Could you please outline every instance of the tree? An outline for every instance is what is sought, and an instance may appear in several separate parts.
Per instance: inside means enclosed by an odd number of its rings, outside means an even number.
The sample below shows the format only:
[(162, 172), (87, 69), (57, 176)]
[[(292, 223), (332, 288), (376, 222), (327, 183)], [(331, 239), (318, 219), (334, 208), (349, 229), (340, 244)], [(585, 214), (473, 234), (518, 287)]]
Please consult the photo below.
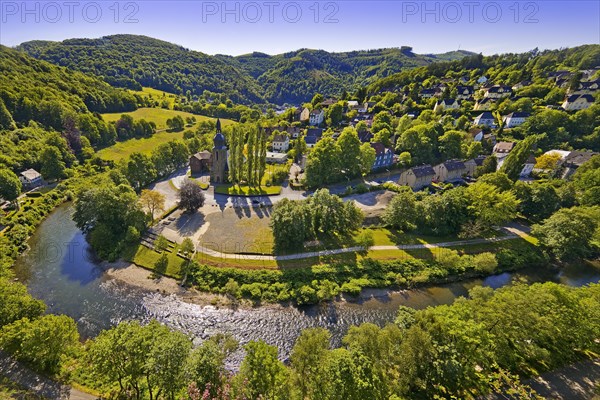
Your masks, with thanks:
[(190, 256), (196, 251), (195, 246), (191, 238), (185, 238), (181, 244), (180, 249), (181, 252)]
[(23, 318), (35, 319), (42, 315), (45, 310), (45, 304), (40, 300), (34, 299), (27, 291), (27, 287), (20, 283), (12, 282), (5, 278), (0, 278), (0, 328)]
[(191, 341), (184, 333), (174, 330), (172, 331), (166, 327), (155, 322), (146, 327), (152, 331), (151, 336), (152, 343), (146, 364), (148, 375), (152, 375), (152, 384), (158, 387), (155, 395), (150, 387), (150, 398), (162, 398), (160, 394), (165, 393), (167, 399), (172, 400), (176, 400), (179, 391), (184, 387), (186, 382), (185, 375), (185, 370), (186, 364), (192, 345)]
[(402, 152), (399, 156), (399, 162), (402, 166), (406, 168), (411, 166), (412, 164), (412, 157), (410, 153), (408, 152)]
[(361, 171), (362, 166), (360, 162), (361, 150), (361, 143), (355, 128), (347, 127), (342, 132), (338, 138), (337, 143), (339, 146), (341, 153), (344, 155), (340, 161), (340, 168), (345, 171), (345, 174), (350, 177), (358, 176)]
[(282, 362), (277, 359), (277, 347), (267, 345), (263, 340), (257, 341), (250, 341), (244, 348), (246, 355), (240, 367), (239, 379), (247, 381), (246, 394), (249, 398), (254, 399), (261, 397), (271, 399), (275, 399), (279, 398), (284, 388), (286, 376), (286, 370)]
[(165, 203), (165, 197), (162, 193), (152, 190), (144, 189), (141, 193), (139, 200), (140, 204), (148, 211), (153, 221), (156, 216), (155, 214), (164, 211)]
[(445, 160), (451, 159), (459, 159), (463, 157), (462, 148), (462, 144), (466, 137), (464, 133), (459, 131), (451, 130), (442, 135), (439, 139), (440, 147), (440, 152)]
[(516, 181), (519, 177), (525, 163), (530, 156), (534, 146), (540, 138), (537, 136), (529, 136), (516, 144), (513, 149), (506, 158), (499, 171), (506, 173), (511, 180)]
[(0, 331), (0, 347), (18, 359), (29, 363), (44, 372), (55, 373), (60, 370), (61, 361), (65, 355), (72, 354), (78, 344), (79, 336), (75, 322), (72, 318), (64, 315), (46, 315), (34, 320), (24, 318), (3, 327)]
[(227, 335), (217, 334), (204, 342), (192, 351), (188, 359), (186, 369), (186, 376), (188, 380), (195, 382), (198, 387), (210, 394), (212, 398), (216, 398), (220, 392), (227, 376), (227, 371), (224, 364), (226, 359), (231, 353), (237, 349), (238, 345), (237, 341)]
[(485, 182), (476, 182), (466, 189), (465, 194), (469, 202), (468, 210), (477, 222), (481, 223), (487, 229), (511, 220), (515, 217), (519, 202), (514, 194), (510, 191), (500, 191), (497, 187)]
[(76, 196), (75, 211), (72, 217), (78, 228), (88, 235), (88, 240), (101, 258), (116, 258), (115, 250), (119, 247), (120, 241), (124, 239), (129, 227), (134, 227), (139, 233), (145, 229), (147, 221), (147, 217), (141, 208), (136, 195), (130, 186), (123, 184), (117, 186), (111, 182), (100, 182), (95, 186), (82, 189)]
[(482, 166), (476, 168), (476, 174), (475, 172), (476, 177), (482, 176), (482, 175), (494, 172), (496, 172), (497, 168), (497, 159), (493, 154), (492, 156), (486, 157), (482, 164)]
[(343, 115), (343, 105), (339, 102), (337, 102), (329, 107), (327, 111), (327, 124), (330, 126), (336, 126), (342, 121)]
[(4, 102), (1, 97), (0, 100), (0, 130), (12, 130), (16, 128), (16, 126), (13, 118), (11, 114), (6, 107)]
[(156, 250), (162, 253), (169, 247), (169, 243), (165, 236), (161, 235), (160, 234), (154, 242), (154, 246)]
[(597, 208), (579, 207), (575, 207), (568, 209), (561, 209), (538, 225), (534, 225), (532, 231), (532, 235), (539, 239), (540, 243), (551, 255), (560, 260), (565, 260), (581, 258), (585, 257), (591, 254), (593, 247), (593, 240), (600, 222), (600, 212)]
[(376, 160), (376, 152), (374, 148), (368, 143), (364, 143), (360, 146), (359, 153), (359, 158), (360, 162), (359, 165), (361, 174), (364, 175), (368, 174), (371, 171)]
[(7, 169), (0, 169), (0, 197), (6, 200), (11, 202), (15, 202), (21, 193), (22, 185), (18, 177), (11, 170)]
[(513, 186), (513, 183), (504, 172), (493, 172), (492, 173), (488, 173), (479, 177), (477, 181), (480, 182), (487, 183), (496, 187), (501, 191), (511, 190)]
[(155, 180), (157, 176), (157, 172), (152, 160), (148, 155), (137, 152), (133, 152), (130, 156), (126, 164), (124, 174), (135, 190), (138, 191), (143, 187)]
[(557, 210), (561, 207), (561, 200), (557, 191), (553, 185), (549, 183), (532, 182), (528, 183), (519, 181), (515, 183), (514, 190), (517, 198), (520, 202), (519, 209), (522, 214), (528, 218), (539, 221), (549, 217)]
[(178, 195), (179, 199), (179, 205), (183, 208), (188, 212), (195, 212), (196, 210), (204, 205), (205, 197), (203, 192), (199, 185), (195, 182), (189, 179), (185, 179), (181, 185), (180, 190)]
[(546, 170), (555, 171), (561, 158), (560, 154), (553, 152), (550, 153), (541, 155), (541, 156), (536, 158), (535, 168)]
[(185, 126), (185, 122), (181, 116), (178, 115), (166, 121), (167, 125), (170, 130), (178, 131), (183, 129)]
[(313, 97), (311, 101), (311, 103), (313, 107), (316, 107), (325, 100), (322, 94), (316, 93)]
[(59, 149), (53, 146), (48, 146), (42, 153), (40, 157), (40, 162), (42, 166), (41, 171), (42, 176), (47, 180), (56, 180), (64, 178), (66, 175), (66, 167)]
[(394, 196), (385, 210), (382, 219), (388, 225), (400, 230), (407, 231), (412, 230), (416, 228), (415, 222), (416, 218), (416, 197), (410, 188), (403, 188), (403, 190)]
[(293, 377), (294, 386), (298, 388), (302, 399), (309, 398), (325, 398), (324, 390), (326, 386), (328, 377), (324, 372), (325, 361), (330, 345), (331, 335), (329, 331), (321, 328), (310, 328), (302, 331), (293, 348), (290, 358), (292, 368), (294, 372)]
[(310, 187), (315, 187), (334, 182), (340, 178), (340, 169), (341, 151), (337, 142), (332, 137), (324, 137), (314, 146), (307, 159), (306, 174), (307, 185)]

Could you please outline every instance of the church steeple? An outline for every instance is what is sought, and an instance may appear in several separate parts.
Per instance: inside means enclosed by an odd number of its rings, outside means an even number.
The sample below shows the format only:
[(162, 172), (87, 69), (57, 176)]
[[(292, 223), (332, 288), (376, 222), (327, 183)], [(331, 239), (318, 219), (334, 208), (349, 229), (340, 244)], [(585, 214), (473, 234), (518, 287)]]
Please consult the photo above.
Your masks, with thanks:
[(221, 132), (221, 123), (219, 117), (216, 122), (216, 131), (217, 133)]

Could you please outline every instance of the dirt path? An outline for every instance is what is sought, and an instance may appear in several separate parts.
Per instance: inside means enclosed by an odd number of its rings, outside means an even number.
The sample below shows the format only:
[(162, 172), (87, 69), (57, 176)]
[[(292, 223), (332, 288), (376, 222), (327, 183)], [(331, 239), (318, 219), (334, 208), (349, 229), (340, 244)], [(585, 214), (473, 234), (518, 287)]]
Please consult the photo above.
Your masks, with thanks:
[(82, 392), (67, 385), (62, 384), (40, 375), (32, 371), (18, 362), (9, 357), (6, 353), (0, 352), (0, 373), (12, 381), (42, 397), (54, 400), (56, 399), (87, 400), (97, 400), (95, 396)]

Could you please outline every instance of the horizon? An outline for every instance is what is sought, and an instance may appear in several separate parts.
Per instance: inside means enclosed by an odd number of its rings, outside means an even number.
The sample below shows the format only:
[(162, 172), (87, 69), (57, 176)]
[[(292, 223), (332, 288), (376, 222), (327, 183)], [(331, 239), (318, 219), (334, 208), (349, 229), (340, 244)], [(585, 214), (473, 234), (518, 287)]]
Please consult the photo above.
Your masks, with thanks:
[(160, 41), (181, 47), (188, 51), (192, 51), (214, 56), (238, 57), (251, 55), (255, 53), (264, 54), (271, 57), (289, 53), (297, 52), (302, 50), (319, 51), (324, 51), (330, 53), (366, 52), (371, 51), (394, 49), (399, 49), (404, 46), (411, 47), (413, 54), (424, 56), (431, 55), (438, 55), (460, 51), (475, 54), (482, 54), (485, 56), (501, 55), (511, 53), (520, 54), (529, 52), (537, 48), (540, 52), (558, 50), (566, 48), (572, 48), (591, 45), (600, 45), (597, 43), (583, 43), (570, 46), (550, 48), (539, 48), (539, 46), (526, 50), (518, 52), (514, 51), (498, 53), (483, 54), (467, 49), (448, 50), (434, 53), (430, 52), (421, 52), (409, 44), (405, 44), (391, 47), (365, 48), (357, 48), (341, 51), (329, 50), (322, 48), (301, 47), (287, 50), (281, 53), (268, 53), (261, 51), (251, 51), (240, 54), (212, 53), (208, 53), (199, 49), (189, 48), (181, 44), (156, 37), (141, 34), (119, 33), (112, 34), (95, 37), (71, 37), (60, 40), (33, 39), (19, 43), (15, 45), (6, 47), (15, 48), (25, 43), (37, 41), (59, 43), (69, 40), (97, 40), (113, 36), (139, 36)]
[[(93, 2), (61, 2), (41, 1), (19, 2), (3, 1), (0, 5), (0, 44), (12, 47), (31, 40), (61, 41), (76, 38), (97, 38), (120, 34), (142, 35), (175, 44), (188, 49), (211, 55), (239, 56), (256, 52), (272, 55), (287, 53), (306, 48), (336, 53), (410, 46), (416, 54), (437, 54), (460, 50), (487, 55), (527, 52), (535, 48), (542, 50), (572, 47), (588, 44), (600, 44), (600, 1), (582, 0), (566, 3), (557, 1), (535, 2), (528, 1), (504, 2), (398, 2), (379, 0), (368, 2), (351, 0), (332, 2), (234, 2), (175, 1), (169, 2), (151, 1), (99, 3)], [(566, 36), (564, 27), (581, 26), (590, 28), (570, 30)]]

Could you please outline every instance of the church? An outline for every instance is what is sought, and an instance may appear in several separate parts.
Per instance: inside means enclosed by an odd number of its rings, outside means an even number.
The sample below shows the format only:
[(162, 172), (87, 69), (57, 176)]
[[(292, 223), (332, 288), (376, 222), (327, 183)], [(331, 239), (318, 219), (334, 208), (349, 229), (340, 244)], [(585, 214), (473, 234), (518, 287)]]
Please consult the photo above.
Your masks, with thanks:
[(199, 175), (210, 171), (211, 183), (223, 183), (227, 182), (228, 170), (228, 151), (225, 137), (221, 131), (221, 124), (220, 119), (217, 119), (216, 126), (216, 132), (213, 141), (213, 147), (211, 152), (203, 151), (195, 154), (190, 157), (190, 167), (192, 176)]

